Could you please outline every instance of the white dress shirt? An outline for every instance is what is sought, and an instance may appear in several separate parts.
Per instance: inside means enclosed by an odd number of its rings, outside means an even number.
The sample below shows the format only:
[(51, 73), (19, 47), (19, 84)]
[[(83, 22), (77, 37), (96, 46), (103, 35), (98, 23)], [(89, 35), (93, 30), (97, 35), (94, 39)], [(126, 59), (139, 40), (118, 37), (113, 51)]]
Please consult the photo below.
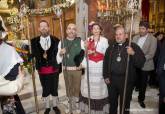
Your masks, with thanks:
[(51, 41), (50, 36), (45, 37), (41, 36), (40, 39), (40, 44), (43, 49), (43, 50), (47, 51), (50, 47), (51, 45)]
[(138, 46), (142, 49), (143, 46), (145, 42), (148, 35), (147, 33), (147, 35), (140, 37), (137, 43)]

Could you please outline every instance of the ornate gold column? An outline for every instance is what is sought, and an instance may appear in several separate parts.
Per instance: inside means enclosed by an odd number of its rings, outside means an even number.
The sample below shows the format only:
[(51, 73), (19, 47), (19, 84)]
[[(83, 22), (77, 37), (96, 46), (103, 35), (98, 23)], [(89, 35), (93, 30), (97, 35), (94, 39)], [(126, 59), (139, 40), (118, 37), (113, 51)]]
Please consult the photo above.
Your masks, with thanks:
[(165, 32), (165, 20), (164, 22), (165, 18), (165, 14), (164, 16), (165, 12), (165, 1), (163, 0), (150, 0), (150, 7), (149, 20), (151, 27), (151, 28), (155, 30), (155, 32), (160, 31)]

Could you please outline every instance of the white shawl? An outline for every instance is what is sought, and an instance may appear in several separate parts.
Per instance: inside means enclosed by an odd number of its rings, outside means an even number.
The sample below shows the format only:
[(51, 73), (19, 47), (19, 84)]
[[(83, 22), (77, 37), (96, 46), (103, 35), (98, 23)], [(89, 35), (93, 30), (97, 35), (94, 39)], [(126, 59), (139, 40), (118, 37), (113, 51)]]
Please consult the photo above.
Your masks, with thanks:
[(0, 77), (0, 96), (8, 96), (17, 94), (22, 88), (23, 86), (23, 76), (18, 76), (18, 78), (16, 80), (12, 81), (6, 80), (2, 77)]
[(23, 60), (16, 51), (15, 48), (3, 42), (2, 43), (0, 46), (0, 77), (5, 77), (10, 71), (14, 66), (15, 65), (18, 63), (22, 63), (23, 61)]

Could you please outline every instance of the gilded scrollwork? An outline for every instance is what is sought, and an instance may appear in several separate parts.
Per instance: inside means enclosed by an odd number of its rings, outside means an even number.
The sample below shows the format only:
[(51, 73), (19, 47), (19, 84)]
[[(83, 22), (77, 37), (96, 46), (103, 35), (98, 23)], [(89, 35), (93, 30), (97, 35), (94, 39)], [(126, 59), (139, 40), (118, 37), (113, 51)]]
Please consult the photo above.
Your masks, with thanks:
[(14, 14), (18, 13), (18, 9), (14, 7), (11, 8), (10, 5), (11, 7), (14, 3), (14, 0), (0, 0), (0, 14), (5, 14), (16, 15)]

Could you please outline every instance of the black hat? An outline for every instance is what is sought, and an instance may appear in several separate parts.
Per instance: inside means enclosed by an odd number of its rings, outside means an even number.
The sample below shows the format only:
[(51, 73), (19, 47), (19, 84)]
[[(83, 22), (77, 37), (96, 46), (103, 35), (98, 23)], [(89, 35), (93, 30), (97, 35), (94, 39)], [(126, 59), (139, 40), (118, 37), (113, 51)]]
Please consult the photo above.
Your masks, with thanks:
[(0, 31), (3, 31), (4, 33), (5, 30), (3, 26), (2, 25), (2, 21), (0, 19)]
[(143, 26), (148, 29), (149, 27), (149, 22), (147, 21), (140, 21), (139, 26)]

